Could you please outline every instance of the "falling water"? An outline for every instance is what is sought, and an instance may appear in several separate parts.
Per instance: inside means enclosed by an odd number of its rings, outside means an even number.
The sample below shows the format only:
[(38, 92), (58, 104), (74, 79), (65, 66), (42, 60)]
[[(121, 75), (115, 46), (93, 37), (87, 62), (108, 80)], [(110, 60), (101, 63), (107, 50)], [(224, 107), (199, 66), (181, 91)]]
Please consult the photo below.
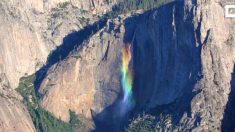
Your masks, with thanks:
[(121, 81), (122, 87), (124, 94), (123, 98), (121, 102), (121, 113), (124, 114), (128, 112), (134, 105), (134, 101), (132, 93), (133, 91), (132, 87), (133, 79), (132, 70), (130, 66), (131, 58), (131, 44), (125, 44), (125, 45), (122, 50), (122, 55), (121, 72)]

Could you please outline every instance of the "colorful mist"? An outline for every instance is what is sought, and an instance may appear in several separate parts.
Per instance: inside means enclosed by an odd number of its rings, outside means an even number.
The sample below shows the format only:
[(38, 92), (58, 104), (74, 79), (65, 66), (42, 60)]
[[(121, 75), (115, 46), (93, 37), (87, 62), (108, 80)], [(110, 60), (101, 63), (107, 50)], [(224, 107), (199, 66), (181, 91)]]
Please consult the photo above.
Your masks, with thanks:
[(122, 57), (121, 72), (122, 78), (121, 76), (121, 81), (124, 94), (123, 100), (122, 101), (123, 105), (126, 105), (124, 106), (123, 106), (125, 110), (126, 113), (132, 106), (133, 108), (134, 102), (132, 94), (132, 85), (133, 79), (132, 72), (130, 67), (131, 57), (131, 44), (126, 44), (124, 48), (122, 50)]

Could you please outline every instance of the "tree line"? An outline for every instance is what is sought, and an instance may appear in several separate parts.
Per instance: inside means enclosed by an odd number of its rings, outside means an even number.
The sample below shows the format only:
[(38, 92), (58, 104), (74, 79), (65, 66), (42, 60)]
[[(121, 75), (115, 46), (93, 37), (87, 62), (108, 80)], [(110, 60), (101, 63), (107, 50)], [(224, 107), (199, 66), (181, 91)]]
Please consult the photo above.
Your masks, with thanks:
[(133, 10), (147, 10), (155, 8), (170, 2), (174, 0), (120, 0), (119, 4), (118, 5), (119, 10), (125, 13)]

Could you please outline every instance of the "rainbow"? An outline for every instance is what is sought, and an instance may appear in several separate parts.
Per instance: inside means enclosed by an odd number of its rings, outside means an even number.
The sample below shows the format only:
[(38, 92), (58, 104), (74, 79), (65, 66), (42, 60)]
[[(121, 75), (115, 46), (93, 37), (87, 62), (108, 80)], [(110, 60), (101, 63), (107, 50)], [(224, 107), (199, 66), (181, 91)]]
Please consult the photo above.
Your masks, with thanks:
[(132, 95), (132, 88), (133, 78), (131, 70), (129, 67), (131, 59), (131, 44), (125, 44), (125, 46), (122, 50), (122, 55), (121, 72), (121, 82), (124, 93), (123, 102), (126, 106), (124, 106), (128, 108), (125, 108), (126, 110), (131, 108), (134, 104), (134, 101)]

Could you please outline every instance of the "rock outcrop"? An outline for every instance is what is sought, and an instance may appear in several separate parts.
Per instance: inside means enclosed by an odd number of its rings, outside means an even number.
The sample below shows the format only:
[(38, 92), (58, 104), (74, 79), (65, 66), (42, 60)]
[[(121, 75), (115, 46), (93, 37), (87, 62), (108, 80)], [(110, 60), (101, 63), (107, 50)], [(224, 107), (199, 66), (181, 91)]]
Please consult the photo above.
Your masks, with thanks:
[[(104, 3), (98, 0), (98, 1), (89, 0), (83, 1), (72, 1), (60, 0), (62, 1), (55, 0), (45, 1), (41, 0), (31, 1), (27, 0), (17, 1), (8, 1), (4, 0), (0, 2), (1, 20), (1, 24), (0, 29), (1, 33), (0, 50), (1, 50), (0, 57), (0, 72), (5, 73), (9, 81), (12, 88), (16, 88), (19, 82), (19, 78), (27, 74), (32, 74), (37, 70), (44, 64), (49, 53), (63, 42), (63, 38), (68, 34), (74, 31), (81, 29), (88, 24), (90, 24), (97, 20), (98, 15), (94, 16), (92, 13), (91, 4), (99, 10), (97, 14), (101, 14), (105, 13), (103, 9), (110, 10), (112, 6), (117, 2), (111, 0), (110, 3)], [(73, 6), (79, 4), (83, 6)], [(84, 11), (80, 9), (84, 7)], [(100, 10), (102, 6), (102, 11)]]
[[(233, 116), (234, 109), (233, 97), (235, 96), (232, 75), (234, 71), (235, 53), (234, 39), (235, 35), (235, 19), (224, 18), (224, 4), (229, 1), (219, 0), (178, 0), (133, 17), (127, 17), (121, 16), (114, 20), (109, 20), (106, 27), (100, 30), (77, 47), (63, 60), (49, 64), (48, 70), (40, 85), (39, 91), (41, 98), (41, 106), (66, 122), (69, 120), (69, 110), (75, 111), (80, 117), (92, 121), (96, 115), (100, 114), (102, 118), (109, 107), (116, 104), (116, 102), (122, 95), (119, 66), (120, 66), (121, 49), (125, 43), (132, 43), (134, 81), (133, 90), (136, 106), (132, 113), (143, 111), (153, 111), (160, 108), (162, 113), (174, 116), (172, 123), (176, 125), (175, 129), (179, 131), (218, 131), (223, 130), (228, 131), (235, 128), (229, 122), (235, 120)], [(40, 0), (32, 1), (28, 0), (16, 1), (1, 0), (0, 5), (0, 99), (1, 104), (0, 111), (0, 131), (36, 131), (25, 107), (20, 101), (20, 97), (13, 89), (17, 87), (20, 77), (34, 73), (46, 63), (46, 67), (50, 56), (60, 45), (68, 44), (68, 37), (76, 31), (83, 29), (86, 25), (91, 24), (99, 19), (98, 15), (103, 14), (112, 8), (116, 1), (92, 0), (81, 1), (75, 0), (52, 0), (46, 1)], [(84, 37), (81, 33), (80, 35), (71, 37)], [(115, 122), (111, 116), (109, 122)]]
[[(62, 61), (50, 68), (46, 77), (43, 81), (39, 91), (43, 96), (41, 100), (42, 106), (47, 110), (53, 113), (56, 117), (60, 118), (65, 121), (68, 121), (69, 117), (68, 111), (70, 109), (74, 111), (78, 114), (88, 119), (92, 119), (91, 111), (98, 113), (102, 111), (106, 107), (110, 105), (118, 98), (118, 94), (120, 93), (119, 74), (120, 58), (121, 48), (123, 44), (122, 40), (123, 30), (123, 26), (120, 21), (116, 26), (113, 21), (109, 21), (109, 26), (103, 29), (94, 35), (86, 41), (81, 45), (63, 61)], [(115, 30), (119, 30), (121, 29), (122, 33), (115, 32)], [(114, 21), (119, 21), (118, 19)]]
[[(224, 17), (224, 1), (184, 0), (186, 1), (178, 1), (165, 5), (136, 17), (126, 19), (125, 33), (123, 38), (116, 38), (115, 35), (108, 37), (111, 44), (104, 43), (100, 36), (107, 34), (102, 31), (92, 37), (89, 42), (83, 45), (79, 50), (75, 51), (79, 55), (77, 58), (72, 54), (64, 61), (53, 66), (47, 76), (44, 80), (40, 90), (43, 95), (42, 101), (42, 105), (58, 117), (65, 115), (62, 119), (68, 120), (67, 109), (74, 109), (77, 114), (81, 114), (86, 117), (90, 118), (90, 110), (93, 109), (97, 112), (101, 111), (104, 107), (110, 105), (113, 100), (117, 99), (117, 95), (121, 93), (118, 78), (118, 67), (119, 51), (121, 46), (117, 46), (116, 41), (132, 42), (133, 49), (134, 83), (134, 92), (136, 103), (136, 110), (147, 110), (158, 109), (163, 105), (165, 106), (163, 111), (169, 114), (170, 108), (173, 109), (170, 113), (180, 125), (176, 128), (179, 130), (208, 131), (206, 130), (217, 131), (221, 130), (222, 122), (231, 89), (230, 83), (234, 65), (234, 33), (233, 29), (235, 24), (233, 19), (228, 19)], [(65, 100), (67, 107), (64, 107), (58, 100)], [(77, 98), (81, 102), (75, 103), (73, 98)], [(105, 52), (100, 49), (105, 49), (107, 53), (107, 59)], [(95, 44), (93, 48), (89, 48), (91, 44)], [(117, 49), (111, 51), (113, 45)], [(113, 97), (110, 102), (108, 98)], [(100, 46), (102, 42), (105, 46)], [(113, 60), (108, 58), (113, 56)], [(64, 92), (69, 90), (71, 93)], [(114, 89), (108, 90), (112, 87)]]
[(0, 131), (17, 132), (31, 132), (36, 131), (33, 124), (29, 114), (28, 113), (27, 108), (22, 104), (21, 100), (22, 100), (21, 96), (17, 95), (19, 94), (11, 88), (9, 87), (9, 83), (7, 80), (5, 75), (4, 74), (0, 74), (0, 105), (1, 103), (0, 112)]
[(47, 1), (41, 0), (22, 0), (18, 1), (10, 0), (1, 0), (0, 5), (0, 74), (4, 74), (4, 78), (9, 83), (8, 90), (2, 90), (5, 88), (0, 88), (4, 94), (1, 98), (1, 108), (0, 106), (1, 115), (0, 119), (1, 123), (0, 130), (7, 131), (35, 131), (26, 109), (20, 100), (16, 100), (6, 97), (12, 94), (18, 98), (19, 95), (13, 90), (18, 86), (20, 77), (34, 73), (46, 63), (47, 57), (51, 51), (63, 43), (63, 39), (71, 32), (82, 29), (85, 26), (92, 23), (98, 19), (98, 15), (101, 15), (109, 11), (116, 2), (117, 1), (111, 1), (107, 4), (102, 1), (85, 0), (87, 1), (51, 0)]
[(205, 1), (201, 0), (193, 1), (188, 1), (178, 1), (161, 7), (155, 11), (152, 11), (142, 16), (137, 22), (136, 28), (134, 28), (133, 43), (134, 47), (135, 93), (135, 97), (138, 103), (137, 107), (145, 109), (152, 108), (156, 109), (162, 105), (169, 104), (165, 111), (170, 108), (175, 110), (171, 114), (176, 113), (176, 119), (182, 113), (179, 121), (182, 127), (178, 127), (180, 131), (185, 131), (189, 130), (198, 131), (221, 131), (221, 123), (224, 116), (226, 105), (228, 101), (228, 96), (231, 90), (230, 83), (234, 65), (234, 45), (235, 43), (233, 39), (235, 34), (234, 30), (235, 20), (231, 19), (225, 18), (224, 13), (224, 1)]
[[(48, 51), (44, 44), (40, 42), (36, 33), (29, 28), (27, 23), (24, 22), (17, 18), (14, 18), (13, 15), (18, 15), (12, 13), (6, 3), (3, 1), (1, 1), (0, 4), (1, 15), (0, 16), (1, 21), (0, 30), (1, 31), (0, 38), (0, 73), (5, 73), (9, 81), (12, 88), (16, 88), (18, 86), (19, 78), (24, 75), (28, 73), (28, 74), (32, 74), (45, 60), (47, 55), (48, 55)], [(15, 17), (21, 17), (19, 16), (21, 15), (17, 16)], [(16, 13), (18, 12), (13, 12)], [(23, 17), (22, 20), (24, 19)]]

